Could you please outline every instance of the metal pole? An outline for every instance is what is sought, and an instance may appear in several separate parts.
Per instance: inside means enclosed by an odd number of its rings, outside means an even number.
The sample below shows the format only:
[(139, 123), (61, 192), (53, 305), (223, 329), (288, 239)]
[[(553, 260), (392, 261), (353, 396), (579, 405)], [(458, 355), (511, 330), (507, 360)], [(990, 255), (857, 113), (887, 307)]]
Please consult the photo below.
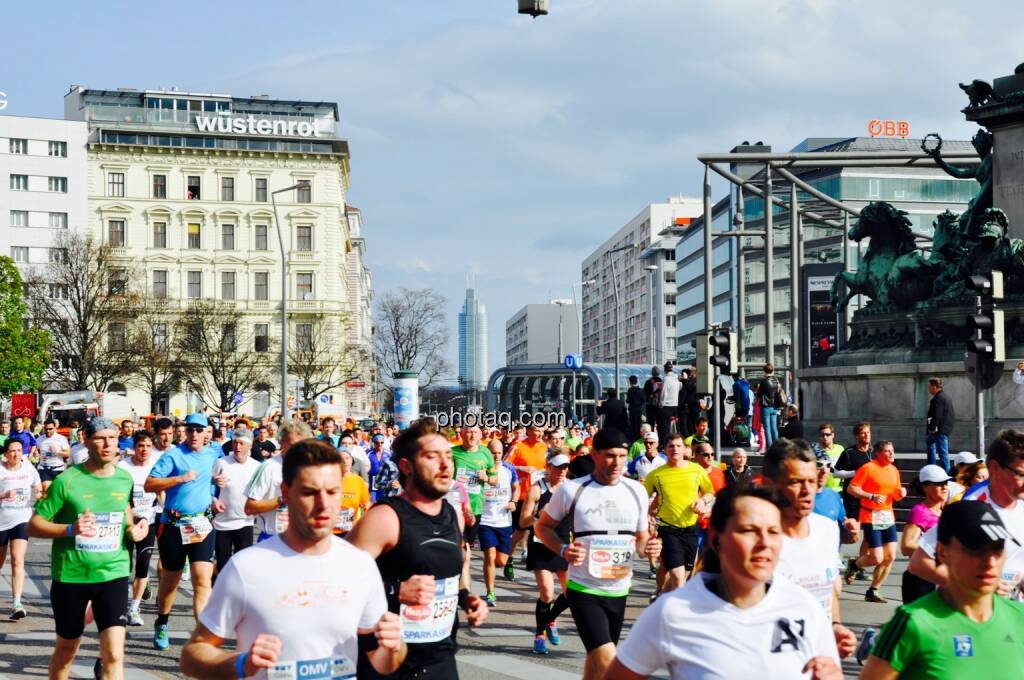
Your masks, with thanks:
[(774, 319), (773, 252), (773, 218), (772, 213), (773, 205), (771, 199), (773, 195), (772, 180), (772, 166), (766, 162), (765, 166), (764, 193), (764, 220), (765, 232), (764, 245), (765, 289), (765, 350), (766, 363), (774, 363), (774, 353), (775, 349), (774, 338)]
[(703, 191), (704, 269), (704, 277), (704, 325), (706, 330), (710, 329), (713, 323), (713, 265), (712, 212), (712, 189), (709, 169), (705, 165)]
[[(620, 357), (619, 334), (619, 295), (615, 262), (615, 258), (612, 258), (611, 267), (613, 281), (614, 317), (614, 366), (615, 370), (614, 383), (617, 397), (619, 390), (619, 369)], [(600, 398), (601, 394), (596, 397)]]
[(558, 313), (559, 317), (558, 322), (558, 348), (555, 360), (555, 364), (561, 362), (563, 358), (563, 341), (562, 304), (558, 302)]
[[(737, 260), (738, 273), (737, 280), (737, 348), (738, 358), (740, 362), (746, 361), (746, 350), (745, 331), (746, 327), (745, 312), (746, 292), (745, 269), (745, 256), (744, 237), (740, 236), (736, 241), (738, 245)], [(738, 231), (743, 231), (745, 222), (745, 208), (743, 187), (739, 186), (737, 190), (736, 216), (734, 222), (734, 228)], [(745, 368), (740, 368), (740, 375), (745, 377), (746, 373)]]
[(655, 319), (655, 310), (654, 299), (655, 293), (654, 276), (655, 272), (651, 269), (650, 274), (650, 297), (649, 302), (651, 322), (651, 336), (650, 340), (651, 346), (651, 366), (657, 365), (657, 361), (658, 357), (656, 348), (657, 326)]
[(271, 193), (274, 216), (281, 254), (282, 271), (281, 288), (281, 353), (280, 357), (281, 383), (280, 409), (282, 422), (289, 420), (287, 406), (287, 375), (288, 365), (287, 360), (288, 338), (287, 308), (288, 280), (288, 263), (276, 205), (276, 191)]
[[(846, 272), (852, 272), (851, 242), (849, 237), (850, 225), (850, 219), (848, 214), (844, 214), (843, 222), (844, 226), (842, 236), (842, 244), (843, 270)], [(848, 340), (853, 311), (848, 303), (844, 311), (845, 325), (842, 345), (844, 346)]]
[(800, 325), (800, 251), (800, 218), (796, 185), (791, 183), (790, 188), (790, 264), (791, 272), (790, 281), (791, 295), (790, 306), (792, 363), (787, 362), (790, 367), (790, 396), (794, 404), (799, 404), (799, 387), (797, 373), (800, 363), (800, 344), (801, 340)]
[[(984, 392), (982, 388), (982, 373), (981, 368), (983, 359), (980, 354), (975, 356), (976, 365), (975, 372), (975, 392), (976, 400), (977, 440), (976, 444), (978, 457), (983, 457), (985, 445), (985, 425)], [(976, 314), (983, 314), (983, 302), (981, 296), (976, 296)], [(983, 336), (982, 330), (979, 327), (975, 332), (977, 339), (981, 340)]]
[(715, 457), (720, 460), (721, 456), (721, 409), (719, 385), (720, 373), (720, 369), (716, 366), (711, 369), (713, 373), (711, 386), (712, 392), (712, 420), (715, 421), (709, 424), (713, 432), (712, 437), (712, 441)]

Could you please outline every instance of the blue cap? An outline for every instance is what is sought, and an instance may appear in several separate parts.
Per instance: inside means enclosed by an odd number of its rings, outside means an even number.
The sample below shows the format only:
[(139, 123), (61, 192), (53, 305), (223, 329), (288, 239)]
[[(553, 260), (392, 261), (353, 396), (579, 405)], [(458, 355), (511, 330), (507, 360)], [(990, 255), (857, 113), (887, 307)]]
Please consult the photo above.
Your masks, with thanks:
[(207, 418), (204, 414), (196, 412), (188, 415), (185, 420), (185, 426), (199, 426), (204, 428), (210, 426)]
[(374, 435), (371, 437), (371, 441), (386, 441), (386, 439), (383, 434), (379, 434)]
[(117, 430), (117, 427), (111, 419), (103, 416), (92, 417), (86, 424), (84, 428), (86, 437), (90, 437), (102, 430)]

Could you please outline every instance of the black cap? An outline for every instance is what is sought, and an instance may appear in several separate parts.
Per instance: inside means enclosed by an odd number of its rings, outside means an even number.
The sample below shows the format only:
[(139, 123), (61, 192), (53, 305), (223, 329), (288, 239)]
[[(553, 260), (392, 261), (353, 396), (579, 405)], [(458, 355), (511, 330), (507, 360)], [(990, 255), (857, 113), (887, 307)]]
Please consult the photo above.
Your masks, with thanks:
[(948, 505), (941, 514), (937, 529), (939, 542), (948, 545), (954, 536), (968, 550), (978, 550), (997, 542), (1011, 541), (1017, 543), (1007, 529), (999, 516), (990, 505), (981, 501), (965, 500)]
[(614, 428), (603, 428), (596, 433), (593, 438), (593, 448), (596, 450), (603, 450), (617, 448), (629, 449), (630, 445), (622, 432)]

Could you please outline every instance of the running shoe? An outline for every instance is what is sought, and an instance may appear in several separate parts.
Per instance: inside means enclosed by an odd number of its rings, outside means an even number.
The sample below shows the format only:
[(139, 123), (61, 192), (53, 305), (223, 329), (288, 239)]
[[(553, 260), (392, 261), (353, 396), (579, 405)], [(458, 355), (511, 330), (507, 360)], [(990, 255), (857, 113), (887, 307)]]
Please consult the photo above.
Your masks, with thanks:
[(170, 645), (169, 640), (168, 626), (166, 624), (162, 625), (158, 625), (155, 630), (153, 640), (154, 648), (161, 651), (168, 649)]
[(485, 597), (485, 602), (490, 609), (496, 607), (496, 597), (494, 593), (487, 593)]
[(866, 592), (865, 597), (865, 601), (876, 603), (884, 604), (888, 602), (887, 598), (886, 598), (879, 593), (873, 588), (869, 588)]
[(141, 598), (143, 601), (147, 601), (151, 599), (152, 595), (152, 591), (151, 586), (147, 583), (142, 594)]
[(548, 626), (545, 631), (548, 640), (552, 645), (556, 646), (560, 645), (560, 635), (556, 625), (553, 621)]
[(533, 653), (535, 654), (544, 655), (548, 654), (548, 650), (544, 634), (535, 636), (533, 647)]
[(844, 580), (847, 585), (853, 584), (858, 569), (855, 558), (848, 558), (846, 568), (844, 572)]
[(856, 574), (856, 580), (865, 581), (870, 580), (868, 574), (864, 569), (858, 568)]
[(25, 618), (27, 615), (27, 613), (23, 606), (17, 605), (19, 606), (14, 607), (10, 616), (10, 620), (15, 621)]
[(855, 657), (858, 663), (863, 666), (869, 655), (874, 645), (877, 635), (876, 629), (870, 627), (865, 629), (864, 633), (855, 651)]
[(515, 574), (515, 569), (511, 558), (506, 564), (503, 571), (503, 575), (505, 579), (511, 582), (515, 582), (516, 579)]
[(135, 609), (130, 609), (128, 617), (128, 626), (143, 626), (144, 622), (142, 618), (139, 610)]

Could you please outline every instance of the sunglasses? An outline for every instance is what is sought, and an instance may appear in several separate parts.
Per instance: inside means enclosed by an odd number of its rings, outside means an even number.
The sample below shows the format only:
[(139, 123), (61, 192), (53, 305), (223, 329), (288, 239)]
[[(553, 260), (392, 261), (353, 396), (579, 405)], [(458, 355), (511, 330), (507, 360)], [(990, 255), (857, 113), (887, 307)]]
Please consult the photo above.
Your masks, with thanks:
[(824, 436), (834, 436), (834, 433), (832, 432), (822, 432), (821, 435)]
[(702, 453), (695, 454), (700, 457), (712, 457), (713, 455), (712, 453), (704, 452), (702, 452)]
[(186, 426), (185, 431), (189, 433), (201, 432), (205, 431), (205, 428), (200, 426)]

